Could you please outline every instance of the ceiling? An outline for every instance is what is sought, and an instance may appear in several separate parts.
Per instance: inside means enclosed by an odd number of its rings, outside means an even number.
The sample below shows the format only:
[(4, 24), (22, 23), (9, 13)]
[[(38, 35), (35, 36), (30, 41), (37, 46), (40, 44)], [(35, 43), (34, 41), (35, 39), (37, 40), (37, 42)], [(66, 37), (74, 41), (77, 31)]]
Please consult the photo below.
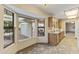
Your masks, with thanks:
[(64, 13), (65, 10), (69, 10), (70, 9), (79, 7), (79, 4), (46, 4), (46, 6), (42, 4), (34, 4), (32, 5), (38, 8), (44, 12), (52, 16), (54, 15), (55, 16), (58, 18), (62, 19), (66, 19), (66, 17)]

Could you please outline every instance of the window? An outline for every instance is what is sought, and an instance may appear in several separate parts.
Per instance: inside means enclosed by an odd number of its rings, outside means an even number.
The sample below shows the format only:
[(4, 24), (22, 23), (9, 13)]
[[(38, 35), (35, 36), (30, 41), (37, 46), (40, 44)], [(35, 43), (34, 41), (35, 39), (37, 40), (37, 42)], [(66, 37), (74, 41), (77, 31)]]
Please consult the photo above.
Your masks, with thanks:
[(21, 40), (26, 39), (32, 37), (32, 21), (31, 20), (24, 17), (19, 16), (19, 39)]
[(37, 32), (38, 36), (45, 36), (45, 20), (38, 20), (37, 24), (38, 22), (37, 27)]
[(4, 47), (6, 47), (10, 45), (14, 42), (14, 13), (13, 13), (6, 9), (4, 9)]

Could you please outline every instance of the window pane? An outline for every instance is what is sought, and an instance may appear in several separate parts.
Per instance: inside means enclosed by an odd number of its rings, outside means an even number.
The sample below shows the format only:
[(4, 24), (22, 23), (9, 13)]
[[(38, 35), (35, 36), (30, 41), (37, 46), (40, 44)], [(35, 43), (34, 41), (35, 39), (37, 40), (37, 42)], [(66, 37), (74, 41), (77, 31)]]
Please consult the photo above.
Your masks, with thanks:
[(14, 42), (14, 14), (11, 12), (5, 9), (4, 12), (5, 12), (4, 17), (4, 47), (8, 46)]
[(23, 17), (19, 17), (19, 38), (20, 40), (30, 38), (32, 35), (32, 21), (30, 21), (30, 20)]

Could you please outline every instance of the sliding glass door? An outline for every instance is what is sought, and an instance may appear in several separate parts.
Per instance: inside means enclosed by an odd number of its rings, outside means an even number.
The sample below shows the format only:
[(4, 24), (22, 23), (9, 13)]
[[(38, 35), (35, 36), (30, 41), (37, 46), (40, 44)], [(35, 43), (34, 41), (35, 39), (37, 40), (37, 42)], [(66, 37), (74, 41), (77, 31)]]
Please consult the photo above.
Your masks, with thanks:
[(13, 42), (14, 44), (14, 13), (13, 13), (6, 9), (4, 9), (4, 47), (6, 47), (12, 44)]

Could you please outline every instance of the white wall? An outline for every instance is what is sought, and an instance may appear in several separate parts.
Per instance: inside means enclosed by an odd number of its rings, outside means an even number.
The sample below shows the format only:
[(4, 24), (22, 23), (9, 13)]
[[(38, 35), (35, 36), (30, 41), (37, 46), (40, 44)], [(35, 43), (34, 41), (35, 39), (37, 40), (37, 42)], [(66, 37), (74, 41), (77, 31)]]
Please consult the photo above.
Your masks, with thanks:
[(75, 21), (75, 37), (78, 37), (78, 21)]
[(75, 29), (75, 33), (77, 40), (77, 45), (79, 49), (79, 22), (78, 18), (76, 22), (75, 20), (75, 27), (76, 25)]
[(3, 31), (4, 33), (3, 26), (4, 26), (3, 23), (3, 19), (4, 15), (3, 17), (4, 13), (4, 10), (2, 5), (0, 5), (0, 53), (3, 49), (4, 42), (3, 44), (4, 40), (3, 42), (3, 34), (4, 36)]

